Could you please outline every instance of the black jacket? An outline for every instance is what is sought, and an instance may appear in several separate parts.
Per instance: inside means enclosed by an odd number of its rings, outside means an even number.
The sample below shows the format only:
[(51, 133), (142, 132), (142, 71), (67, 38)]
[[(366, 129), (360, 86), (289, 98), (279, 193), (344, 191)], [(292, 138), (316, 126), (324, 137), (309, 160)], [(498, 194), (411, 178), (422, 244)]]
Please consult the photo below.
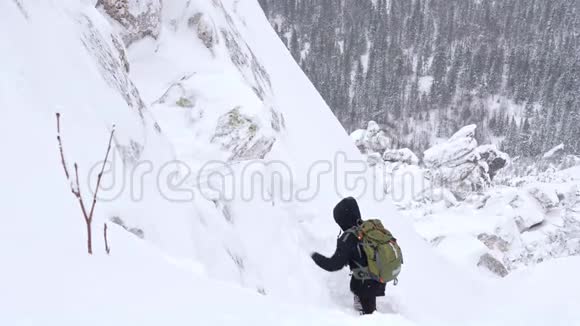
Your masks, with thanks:
[[(336, 250), (332, 257), (328, 258), (317, 253), (312, 254), (313, 261), (320, 267), (328, 271), (338, 271), (348, 264), (351, 270), (358, 268), (357, 263), (363, 266), (368, 266), (365, 253), (359, 246), (359, 241), (355, 235), (351, 233), (344, 233), (338, 238)], [(333, 213), (336, 223), (345, 231), (358, 224), (361, 220), (360, 210), (355, 199), (350, 196), (340, 201), (335, 207)], [(353, 293), (359, 297), (378, 296), (383, 296), (385, 292), (385, 284), (371, 280), (362, 281), (352, 276), (350, 283), (350, 288)]]

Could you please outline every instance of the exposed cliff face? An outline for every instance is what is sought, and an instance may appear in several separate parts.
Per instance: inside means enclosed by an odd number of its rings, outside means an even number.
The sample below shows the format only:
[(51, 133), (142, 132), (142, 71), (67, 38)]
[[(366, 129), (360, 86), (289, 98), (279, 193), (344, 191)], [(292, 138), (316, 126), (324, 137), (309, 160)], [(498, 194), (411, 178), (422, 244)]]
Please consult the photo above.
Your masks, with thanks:
[[(157, 78), (170, 85), (163, 88), (161, 96), (150, 101), (154, 111), (159, 112), (177, 109), (183, 111), (192, 135), (203, 136), (197, 143), (207, 149), (213, 148), (214, 154), (225, 159), (238, 161), (243, 159), (264, 158), (276, 141), (278, 134), (284, 130), (284, 117), (276, 107), (269, 74), (240, 33), (236, 20), (220, 1), (196, 4), (189, 1), (167, 3), (157, 0), (136, 0), (114, 1), (102, 0), (97, 3), (97, 7), (109, 20), (127, 47), (143, 48), (142, 44), (155, 43), (158, 51), (168, 48), (164, 43), (175, 42), (176, 38), (189, 37), (189, 42), (181, 42), (182, 51), (192, 54), (202, 51), (214, 65), (214, 69), (221, 69), (240, 78), (234, 79), (225, 77), (228, 81), (218, 86), (218, 80), (213, 75), (197, 71), (207, 63), (201, 61), (183, 64), (179, 71), (169, 66), (165, 67), (172, 76), (166, 80), (162, 73)], [(123, 59), (123, 64), (128, 72), (130, 67), (125, 50), (118, 40), (113, 40)], [(216, 125), (212, 131), (208, 130), (209, 125)], [(138, 79), (143, 83), (150, 83), (145, 79)], [(113, 80), (115, 86), (123, 83)], [(138, 102), (142, 108), (145, 103)], [(199, 157), (198, 162), (204, 161)]]
[(151, 37), (155, 39), (158, 37), (161, 29), (162, 9), (162, 0), (98, 0), (96, 6), (104, 11), (112, 20), (115, 24), (119, 24), (122, 28), (121, 36), (126, 46), (145, 37)]

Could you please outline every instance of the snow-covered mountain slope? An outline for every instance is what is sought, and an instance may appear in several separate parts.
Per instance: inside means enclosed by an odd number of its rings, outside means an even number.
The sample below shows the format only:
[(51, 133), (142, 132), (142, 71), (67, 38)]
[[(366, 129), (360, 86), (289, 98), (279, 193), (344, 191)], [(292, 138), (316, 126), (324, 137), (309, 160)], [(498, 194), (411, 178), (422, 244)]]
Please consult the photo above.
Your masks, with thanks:
[[(0, 2), (2, 74), (0, 78), (0, 106), (5, 123), (0, 132), (4, 157), (0, 174), (3, 183), (0, 225), (0, 289), (1, 323), (14, 325), (59, 324), (108, 324), (183, 325), (195, 323), (255, 325), (280, 323), (313, 325), (386, 324), (465, 324), (485, 315), (488, 299), (498, 288), (485, 289), (486, 283), (447, 262), (423, 240), (406, 220), (400, 217), (389, 200), (377, 201), (369, 191), (358, 194), (364, 216), (379, 216), (397, 236), (405, 253), (405, 263), (398, 287), (388, 286), (388, 296), (379, 301), (380, 314), (358, 320), (350, 309), (347, 271), (331, 274), (320, 272), (308, 258), (314, 249), (331, 254), (337, 229), (331, 217), (332, 206), (343, 196), (357, 193), (342, 185), (355, 168), (335, 163), (337, 152), (352, 160), (362, 158), (313, 86), (295, 64), (254, 1), (164, 1), (157, 32), (142, 39), (127, 38), (126, 27), (91, 1), (16, 1)], [(85, 225), (62, 168), (56, 138), (55, 112), (60, 112), (65, 157), (70, 166), (78, 161), (82, 193), (88, 202), (97, 175), (88, 173), (102, 160), (113, 123), (116, 127), (111, 172), (105, 174), (93, 225), (93, 256), (87, 256)], [(256, 171), (272, 179), (267, 172), (290, 170), (281, 180), (286, 190), (278, 193), (272, 186), (266, 199), (255, 194), (248, 199), (239, 194), (226, 198), (215, 191), (216, 181), (203, 172), (222, 172), (240, 181), (248, 171)], [(313, 179), (309, 169), (315, 162), (328, 162), (335, 171)], [(225, 187), (242, 191), (264, 183), (251, 179)], [(104, 253), (103, 223), (109, 224), (110, 257)], [(263, 166), (257, 163), (282, 161), (285, 167)], [(204, 166), (211, 160), (219, 160), (218, 168)], [(361, 173), (362, 180), (372, 179), (366, 172)], [(134, 231), (128, 233), (114, 222)], [(143, 7), (127, 6), (139, 12)]]
[[(279, 112), (283, 123), (279, 131), (268, 130), (276, 139), (271, 151), (264, 155), (267, 162), (282, 162), (291, 170), (288, 191), (303, 189), (311, 177), (307, 172), (317, 162), (328, 162), (333, 165), (339, 152), (348, 158), (360, 160), (360, 156), (339, 124), (310, 83), (295, 64), (273, 31), (264, 27), (266, 23), (255, 2), (240, 3), (223, 1), (222, 5), (207, 3), (180, 7), (176, 1), (167, 10), (171, 13), (173, 8), (180, 15), (164, 17), (173, 23), (157, 42), (145, 40), (132, 46), (129, 53), (136, 82), (148, 94), (157, 94), (149, 99), (153, 104), (153, 111), (162, 128), (180, 147), (181, 158), (195, 168), (209, 159), (229, 159), (232, 153), (221, 154), (219, 145), (211, 142), (220, 117), (237, 107), (249, 120), (256, 121), (258, 133), (270, 123), (272, 110)], [(237, 243), (226, 244), (244, 263), (242, 283), (264, 289), (267, 294), (279, 295), (302, 302), (315, 298), (318, 303), (330, 300), (322, 298), (320, 285), (330, 282), (340, 298), (339, 303), (347, 305), (350, 301), (341, 298), (347, 295), (346, 272), (325, 282), (327, 275), (316, 270), (307, 256), (311, 250), (327, 248), (328, 254), (333, 246), (337, 228), (331, 218), (330, 209), (340, 197), (348, 194), (333, 173), (321, 176), (314, 199), (302, 200), (293, 194), (289, 203), (279, 194), (265, 204), (260, 198), (252, 198), (250, 203), (237, 200), (224, 204), (235, 222), (225, 225), (225, 231), (236, 235)], [(421, 251), (430, 250), (405, 222), (399, 226), (388, 220), (397, 215), (388, 203), (374, 203), (370, 197), (362, 205), (365, 215), (385, 217), (396, 233), (407, 234), (409, 256), (424, 255)], [(420, 302), (430, 300), (421, 287), (432, 287), (432, 293), (440, 292), (436, 283), (421, 285), (416, 282), (401, 283), (401, 303), (394, 304), (404, 306), (407, 300), (417, 304), (404, 309), (420, 308)], [(158, 100), (176, 81), (181, 81), (192, 107), (184, 108), (176, 104), (179, 98), (162, 103)], [(191, 18), (201, 14), (198, 20), (209, 26), (209, 35), (217, 35), (209, 49), (200, 34), (188, 24)], [(252, 84), (256, 70), (265, 72), (269, 85), (263, 95), (258, 97)], [(436, 257), (432, 257), (433, 262), (409, 259), (409, 278), (422, 279), (421, 267), (413, 268), (413, 264), (439, 264)], [(223, 267), (216, 264), (217, 257), (201, 252), (202, 260), (209, 266), (212, 274), (219, 274)], [(276, 235), (262, 242), (252, 232), (257, 226)], [(235, 49), (242, 48), (241, 54), (232, 53), (231, 45), (227, 40), (227, 35), (237, 35)], [(209, 230), (225, 239), (223, 226), (209, 225)], [(245, 164), (236, 162), (234, 174), (239, 176)], [(281, 285), (278, 275), (284, 274), (291, 278)], [(271, 265), (263, 264), (264, 256), (276, 261)], [(436, 305), (425, 302), (422, 309), (435, 309)], [(191, 57), (206, 57), (205, 61), (183, 59)], [(274, 258), (284, 251), (284, 259)], [(271, 244), (271, 238), (277, 239), (278, 244)], [(185, 72), (191, 76), (182, 81)], [(220, 275), (227, 279), (234, 275)], [(321, 243), (320, 235), (327, 239)], [(197, 117), (193, 122), (186, 118)], [(151, 74), (150, 70), (160, 73)]]

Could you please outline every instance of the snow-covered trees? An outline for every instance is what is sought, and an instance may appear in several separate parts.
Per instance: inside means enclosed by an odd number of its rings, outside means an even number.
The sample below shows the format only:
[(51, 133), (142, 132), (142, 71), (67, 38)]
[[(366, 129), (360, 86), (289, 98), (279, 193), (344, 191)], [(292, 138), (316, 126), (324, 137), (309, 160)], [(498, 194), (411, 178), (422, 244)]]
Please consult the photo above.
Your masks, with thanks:
[[(350, 132), (362, 127), (370, 119), (382, 125), (395, 126), (388, 132), (401, 141), (401, 146), (420, 152), (434, 144), (411, 137), (424, 131), (433, 136), (439, 131), (446, 138), (461, 126), (476, 123), (479, 129), (481, 140), (506, 139), (502, 148), (513, 156), (529, 156), (541, 154), (559, 143), (565, 143), (570, 152), (580, 152), (580, 83), (577, 77), (580, 71), (579, 31), (580, 19), (576, 2), (563, 0), (526, 2), (519, 0), (509, 0), (496, 2), (472, 0), (458, 1), (393, 0), (327, 1), (260, 0), (264, 10), (294, 55), (310, 45), (308, 55), (296, 58), (343, 125)], [(433, 119), (419, 123), (429, 110), (432, 116), (442, 116), (447, 119)], [(497, 107), (498, 100), (509, 104)], [(406, 121), (409, 128), (405, 130), (396, 126), (404, 126)]]

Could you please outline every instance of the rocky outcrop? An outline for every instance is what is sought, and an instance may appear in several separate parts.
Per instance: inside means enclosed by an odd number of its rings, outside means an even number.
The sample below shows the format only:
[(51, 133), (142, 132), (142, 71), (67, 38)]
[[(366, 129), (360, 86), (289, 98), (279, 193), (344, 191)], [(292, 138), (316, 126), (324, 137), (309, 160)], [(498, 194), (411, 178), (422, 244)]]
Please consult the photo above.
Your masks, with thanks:
[[(425, 225), (423, 236), (444, 253), (449, 247), (466, 245), (470, 265), (475, 265), (500, 277), (506, 276), (510, 271), (556, 258), (580, 254), (580, 169), (574, 168), (558, 172), (554, 171), (542, 179), (535, 176), (520, 179), (525, 180), (516, 186), (502, 186), (492, 187), (492, 178), (500, 172), (503, 179), (506, 175), (504, 168), (510, 163), (510, 157), (492, 145), (478, 145), (475, 136), (476, 126), (468, 126), (460, 130), (448, 140), (426, 151), (424, 155), (424, 167), (413, 164), (418, 160), (413, 153), (405, 149), (384, 151), (380, 161), (378, 153), (372, 149), (373, 138), (380, 134), (373, 122), (367, 130), (358, 130), (350, 135), (365, 155), (370, 166), (382, 164), (387, 175), (388, 186), (384, 192), (392, 197), (397, 207), (406, 214), (414, 215), (417, 225)], [(461, 241), (455, 235), (464, 227), (468, 230)], [(484, 249), (479, 248), (472, 241), (478, 242)], [(413, 176), (412, 180), (404, 176)], [(409, 188), (416, 192), (410, 193)], [(473, 217), (473, 224), (469, 219)]]
[[(493, 234), (487, 233), (479, 234), (478, 239), (488, 247), (495, 257), (500, 257), (503, 264), (509, 271), (524, 266), (533, 265), (555, 258), (576, 255), (580, 255), (580, 213), (576, 210), (580, 197), (577, 184), (546, 184), (542, 186), (538, 185), (530, 188), (513, 189), (496, 192), (489, 200), (488, 206), (503, 207), (504, 203), (508, 204), (506, 209), (501, 209), (501, 214), (506, 218), (504, 223), (497, 228)], [(557, 192), (562, 192), (562, 200), (558, 201)]]
[(391, 146), (391, 142), (383, 130), (381, 130), (378, 124), (373, 121), (369, 121), (367, 128), (367, 131), (365, 137), (365, 143), (367, 144), (367, 148), (371, 151), (381, 153)]
[(453, 135), (448, 141), (434, 146), (424, 152), (424, 163), (429, 168), (436, 168), (444, 166), (460, 166), (466, 162), (475, 161), (479, 159), (475, 150), (477, 146), (477, 142), (475, 138), (476, 125), (470, 125), (462, 128)]
[(192, 108), (196, 106), (197, 98), (196, 94), (197, 92), (191, 88), (188, 84), (193, 80), (194, 75), (188, 75), (182, 77), (179, 81), (172, 84), (159, 99), (158, 99), (152, 104), (163, 104), (171, 106), (177, 106), (185, 108)]
[(351, 133), (351, 137), (354, 141), (356, 145), (363, 154), (372, 153), (374, 152), (379, 153), (383, 153), (386, 149), (393, 146), (392, 140), (387, 135), (380, 127), (375, 121), (369, 121), (366, 129), (360, 129), (355, 131)]
[(495, 250), (499, 251), (503, 253), (507, 252), (510, 248), (510, 243), (506, 240), (499, 236), (495, 234), (482, 233), (477, 236), (478, 240), (479, 240), (485, 244), (490, 250)]
[(490, 185), (492, 177), (502, 168), (506, 165), (508, 158), (507, 154), (501, 152), (494, 147), (496, 146), (487, 145), (478, 147), (475, 137), (476, 125), (469, 125), (461, 129), (448, 140), (429, 149), (424, 154), (424, 164), (431, 172), (433, 176), (432, 182), (436, 185), (450, 189), (458, 199), (463, 200), (470, 194), (474, 192), (480, 192)]
[(367, 163), (369, 166), (370, 167), (376, 166), (378, 164), (382, 164), (383, 162), (383, 160), (380, 154), (378, 153), (371, 153), (367, 155)]
[(212, 20), (202, 13), (197, 13), (188, 19), (188, 27), (192, 29), (205, 46), (214, 54), (214, 46), (218, 43), (219, 39), (218, 32)]
[(215, 133), (210, 142), (221, 145), (221, 148), (231, 153), (228, 159), (230, 161), (236, 161), (250, 159), (262, 159), (271, 149), (275, 141), (274, 137), (268, 136), (261, 134), (259, 125), (249, 117), (241, 113), (238, 106), (219, 118)]
[(384, 152), (382, 157), (384, 161), (394, 163), (398, 162), (411, 165), (418, 165), (419, 161), (418, 157), (408, 148), (404, 148), (400, 149), (391, 149), (393, 150), (388, 149)]
[(140, 228), (127, 226), (125, 222), (119, 217), (118, 216), (114, 216), (110, 218), (111, 222), (120, 226), (127, 231), (133, 234), (138, 237), (138, 238), (143, 239), (145, 238), (145, 234), (143, 230)]
[(254, 92), (259, 99), (263, 101), (271, 98), (273, 95), (271, 80), (269, 75), (265, 68), (249, 46), (244, 40), (238, 29), (233, 22), (234, 20), (227, 10), (224, 7), (221, 1), (212, 1), (213, 5), (220, 10), (225, 16), (228, 27), (219, 29), (220, 38), (223, 40), (232, 62), (238, 69), (247, 83), (251, 85)]
[[(186, 137), (194, 137), (199, 140), (203, 139), (212, 144), (204, 154), (209, 156), (210, 152), (224, 160), (235, 161), (254, 159), (262, 159), (270, 150), (279, 134), (285, 130), (284, 116), (271, 105), (261, 102), (258, 98), (253, 96), (253, 90), (240, 78), (231, 84), (224, 82), (224, 89), (217, 87), (208, 87), (215, 84), (216, 78), (197, 73), (185, 75), (171, 84), (163, 94), (152, 105), (153, 110), (167, 110), (172, 111), (184, 118), (188, 129), (191, 133)], [(239, 88), (245, 90), (249, 96), (242, 101), (232, 100), (230, 89), (239, 92)], [(198, 153), (189, 152), (190, 148), (184, 150), (199, 159)], [(212, 128), (207, 126), (216, 126)]]
[(499, 151), (495, 145), (480, 145), (476, 150), (480, 157), (481, 161), (485, 162), (487, 166), (487, 172), (489, 175), (490, 180), (493, 180), (498, 171), (504, 168), (508, 163), (509, 157), (506, 153)]
[(558, 195), (554, 189), (551, 189), (544, 186), (537, 185), (535, 186), (531, 186), (528, 188), (528, 192), (542, 207), (546, 211), (547, 211), (558, 206), (560, 201)]
[(121, 97), (126, 101), (127, 105), (137, 111), (143, 120), (144, 116), (143, 110), (147, 109), (137, 88), (133, 83), (129, 75), (129, 66), (124, 49), (117, 35), (113, 34), (105, 34), (101, 32), (91, 19), (84, 15), (77, 21), (82, 28), (81, 41), (88, 54), (92, 56), (97, 63), (100, 73), (109, 86), (116, 90)]
[(126, 47), (134, 42), (145, 37), (152, 37), (157, 39), (161, 28), (161, 17), (162, 5), (161, 0), (98, 0), (96, 6), (105, 12), (107, 16), (111, 18), (122, 27), (120, 32)]
[(566, 193), (565, 198), (564, 196), (563, 202), (565, 209), (571, 214), (580, 214), (580, 185), (576, 184), (571, 187)]
[(502, 262), (497, 259), (490, 254), (486, 253), (480, 257), (479, 261), (477, 264), (478, 267), (480, 267), (484, 268), (497, 275), (501, 277), (503, 277), (507, 276), (509, 272)]
[(512, 215), (515, 222), (520, 232), (522, 233), (531, 229), (532, 227), (540, 225), (545, 220), (544, 212), (541, 206), (530, 196), (518, 192), (509, 202), (510, 211), (508, 214)]
[(433, 178), (432, 180), (435, 185), (450, 189), (459, 199), (465, 199), (470, 192), (483, 190), (490, 180), (485, 165), (480, 163), (480, 157), (476, 151), (477, 145), (475, 138), (476, 125), (472, 125), (463, 128), (456, 133), (446, 142), (435, 146), (424, 152), (424, 162), (426, 167), (431, 171)]
[(364, 142), (364, 138), (366, 134), (366, 130), (364, 129), (357, 129), (350, 134), (351, 139), (353, 140), (356, 146), (359, 150), (363, 154), (367, 152), (367, 150), (366, 146)]

